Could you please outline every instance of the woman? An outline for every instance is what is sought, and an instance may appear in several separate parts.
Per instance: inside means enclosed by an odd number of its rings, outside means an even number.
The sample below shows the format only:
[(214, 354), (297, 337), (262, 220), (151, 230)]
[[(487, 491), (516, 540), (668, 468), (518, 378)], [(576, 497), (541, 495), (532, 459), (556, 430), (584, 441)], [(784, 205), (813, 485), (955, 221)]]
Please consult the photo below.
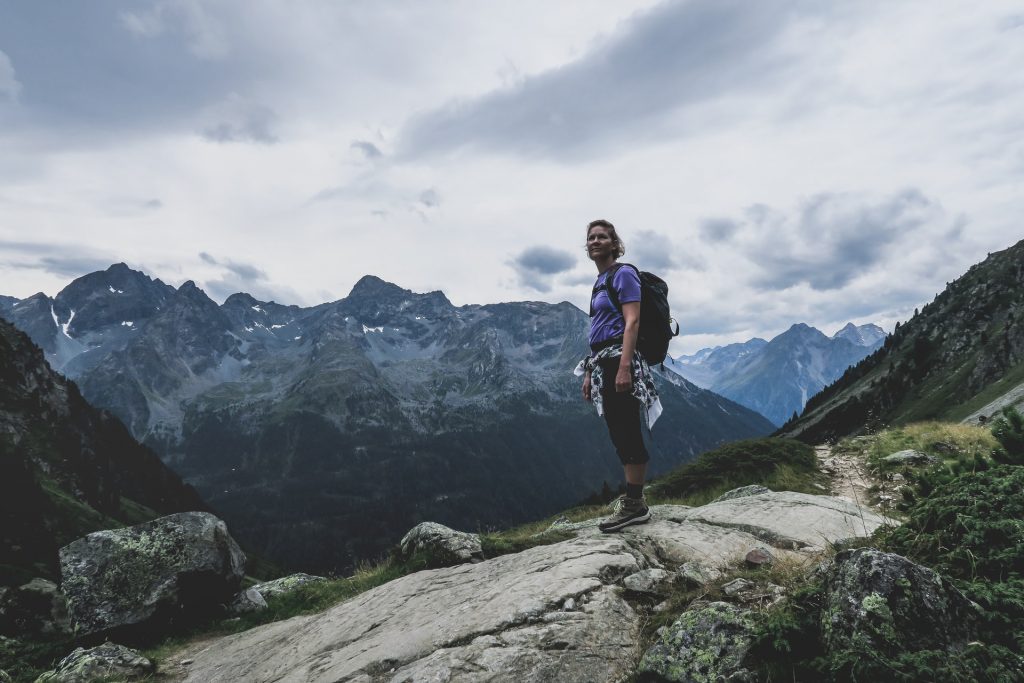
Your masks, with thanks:
[[(636, 268), (616, 261), (626, 252), (613, 224), (604, 220), (595, 220), (588, 225), (586, 246), (589, 258), (595, 262), (598, 274), (591, 300), (591, 321), (589, 339), (592, 355), (582, 360), (576, 373), (583, 376), (583, 399), (594, 402), (599, 414), (603, 414), (613, 444), (624, 468), (626, 494), (618, 512), (600, 523), (599, 528), (606, 533), (616, 531), (632, 524), (646, 523), (650, 518), (650, 512), (642, 493), (649, 457), (641, 432), (641, 406), (646, 410), (649, 428), (660, 412), (660, 405), (647, 363), (636, 350), (641, 304), (641, 284)], [(609, 296), (608, 289), (614, 289), (619, 308)]]

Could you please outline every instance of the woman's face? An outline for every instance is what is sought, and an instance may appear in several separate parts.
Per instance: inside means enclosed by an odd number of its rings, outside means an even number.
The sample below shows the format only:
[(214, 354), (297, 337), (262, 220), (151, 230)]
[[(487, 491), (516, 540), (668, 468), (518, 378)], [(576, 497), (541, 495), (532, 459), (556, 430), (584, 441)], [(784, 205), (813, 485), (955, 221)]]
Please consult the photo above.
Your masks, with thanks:
[(600, 226), (595, 226), (588, 231), (587, 238), (587, 248), (588, 256), (593, 260), (601, 258), (614, 253), (614, 242), (607, 228)]

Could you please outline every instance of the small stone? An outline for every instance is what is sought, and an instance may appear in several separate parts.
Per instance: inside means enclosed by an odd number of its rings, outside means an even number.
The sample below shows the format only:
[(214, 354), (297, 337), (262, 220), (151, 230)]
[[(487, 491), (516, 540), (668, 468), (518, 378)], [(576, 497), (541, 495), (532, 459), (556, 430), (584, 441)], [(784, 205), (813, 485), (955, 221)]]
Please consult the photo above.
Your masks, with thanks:
[(192, 659), (184, 659), (178, 663), (182, 666), (188, 666), (192, 664), (194, 660)]
[(653, 611), (657, 613), (662, 613), (666, 611), (670, 608), (670, 601), (664, 601), (659, 603), (652, 608), (652, 612)]
[(771, 566), (774, 562), (775, 558), (769, 551), (763, 548), (755, 548), (748, 552), (745, 557), (745, 563), (751, 567), (757, 568), (765, 566)]
[(626, 577), (623, 581), (623, 586), (632, 592), (653, 595), (664, 595), (668, 593), (675, 575), (663, 569), (645, 569)]
[(249, 588), (238, 593), (228, 605), (228, 611), (230, 614), (237, 615), (260, 611), (268, 608), (267, 603), (262, 594), (254, 588)]
[(259, 592), (265, 599), (274, 596), (285, 594), (307, 584), (328, 581), (325, 577), (307, 574), (302, 572), (254, 585), (252, 588)]
[(567, 612), (575, 610), (577, 606), (575, 599), (570, 597), (565, 600), (563, 605), (562, 610)]
[(893, 453), (882, 458), (882, 461), (889, 464), (900, 464), (911, 465), (932, 464), (940, 462), (940, 458), (912, 449), (908, 449)]
[(729, 596), (734, 596), (742, 592), (750, 590), (756, 585), (752, 582), (742, 578), (738, 578), (723, 585), (722, 590)]
[(695, 562), (686, 562), (681, 565), (677, 571), (677, 575), (685, 583), (693, 587), (698, 587), (703, 586), (713, 581), (718, 575), (717, 571), (706, 568)]

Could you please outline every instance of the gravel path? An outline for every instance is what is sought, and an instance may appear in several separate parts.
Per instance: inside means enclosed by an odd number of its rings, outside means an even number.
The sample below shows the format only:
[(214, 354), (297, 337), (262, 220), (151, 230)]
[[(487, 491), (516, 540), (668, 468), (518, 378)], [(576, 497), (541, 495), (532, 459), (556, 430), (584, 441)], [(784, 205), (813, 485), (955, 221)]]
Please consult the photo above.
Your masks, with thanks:
[(868, 506), (871, 497), (867, 489), (876, 483), (862, 459), (850, 454), (834, 454), (829, 445), (820, 445), (815, 447), (821, 470), (831, 478), (830, 486), (832, 495), (843, 497), (856, 503)]

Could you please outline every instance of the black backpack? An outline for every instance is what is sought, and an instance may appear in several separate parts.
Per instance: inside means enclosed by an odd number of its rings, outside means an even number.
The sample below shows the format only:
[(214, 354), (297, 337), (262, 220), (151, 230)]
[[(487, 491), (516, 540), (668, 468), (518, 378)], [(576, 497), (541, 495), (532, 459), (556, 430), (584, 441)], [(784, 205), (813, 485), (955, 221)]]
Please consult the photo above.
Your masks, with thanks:
[(650, 272), (640, 271), (631, 264), (622, 263), (613, 265), (600, 285), (596, 285), (592, 291), (590, 316), (593, 316), (593, 297), (604, 288), (610, 300), (618, 312), (622, 315), (622, 308), (614, 287), (610, 285), (618, 267), (631, 267), (639, 276), (641, 287), (641, 308), (637, 348), (650, 365), (662, 363), (666, 356), (671, 338), (679, 334), (679, 326), (671, 316), (667, 297), (668, 287), (664, 280)]

